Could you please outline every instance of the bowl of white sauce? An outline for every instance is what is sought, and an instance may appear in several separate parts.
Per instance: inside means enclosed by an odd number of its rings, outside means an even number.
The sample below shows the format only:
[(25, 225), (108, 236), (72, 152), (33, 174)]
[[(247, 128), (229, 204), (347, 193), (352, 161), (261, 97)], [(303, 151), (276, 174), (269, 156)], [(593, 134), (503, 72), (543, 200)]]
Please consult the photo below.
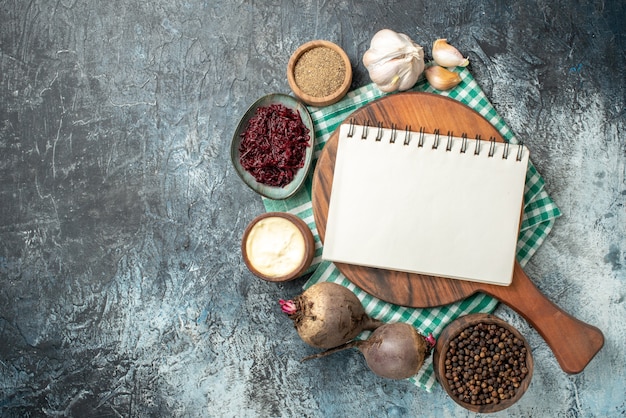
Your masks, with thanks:
[(248, 224), (243, 234), (241, 248), (243, 259), (249, 270), (256, 276), (267, 281), (276, 282), (282, 282), (292, 280), (302, 275), (310, 267), (315, 251), (314, 237), (308, 225), (300, 218), (290, 213), (276, 212), (269, 212), (258, 216)]

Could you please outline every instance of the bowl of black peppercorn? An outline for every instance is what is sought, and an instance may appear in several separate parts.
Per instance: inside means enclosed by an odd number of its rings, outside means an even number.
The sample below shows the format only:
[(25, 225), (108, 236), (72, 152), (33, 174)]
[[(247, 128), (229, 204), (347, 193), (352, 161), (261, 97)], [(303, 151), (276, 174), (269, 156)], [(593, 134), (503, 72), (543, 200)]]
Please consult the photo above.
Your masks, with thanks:
[(531, 350), (525, 338), (510, 324), (494, 315), (486, 314), (472, 314), (463, 316), (449, 324), (439, 336), (433, 355), (433, 364), (436, 378), (447, 393), (456, 403), (471, 411), (481, 413), (491, 413), (501, 411), (511, 406), (521, 398), (530, 384), (534, 366)]

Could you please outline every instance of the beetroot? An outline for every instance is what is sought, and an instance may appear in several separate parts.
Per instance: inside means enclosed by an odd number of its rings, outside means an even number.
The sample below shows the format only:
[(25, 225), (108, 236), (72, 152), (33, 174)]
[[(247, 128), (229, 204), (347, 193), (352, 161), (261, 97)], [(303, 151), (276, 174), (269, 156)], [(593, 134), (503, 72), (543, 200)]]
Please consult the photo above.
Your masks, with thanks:
[(271, 104), (271, 105), (259, 107), (254, 115), (249, 121), (245, 131), (241, 135), (241, 141), (239, 147), (241, 166), (248, 172), (260, 183), (277, 187), (283, 187), (289, 184), (293, 179), (298, 170), (304, 166), (306, 155), (306, 148), (311, 146), (310, 141), (309, 129), (303, 123), (299, 113), (281, 104)]
[(379, 376), (391, 379), (404, 379), (416, 375), (423, 365), (426, 358), (436, 343), (431, 333), (428, 337), (421, 336), (414, 327), (405, 323), (391, 323), (382, 325), (375, 330), (366, 341), (350, 341), (337, 347), (306, 357), (303, 361), (321, 357), (349, 348), (357, 348), (363, 355), (369, 368)]
[(380, 321), (373, 319), (368, 316), (356, 295), (348, 289), (340, 285), (329, 282), (321, 282), (315, 284), (290, 301), (280, 300), (282, 310), (293, 320), (295, 328), (303, 341), (316, 348), (330, 348), (338, 346), (353, 339), (364, 330), (373, 330), (382, 325)]

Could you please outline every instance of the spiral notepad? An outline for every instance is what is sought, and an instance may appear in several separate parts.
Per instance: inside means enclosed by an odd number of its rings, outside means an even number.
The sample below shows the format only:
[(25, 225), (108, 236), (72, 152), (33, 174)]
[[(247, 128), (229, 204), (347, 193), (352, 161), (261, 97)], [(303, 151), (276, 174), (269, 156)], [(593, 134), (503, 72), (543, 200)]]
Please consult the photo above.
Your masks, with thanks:
[(501, 285), (511, 284), (522, 206), (525, 177), (529, 155), (526, 146), (498, 142), (493, 138), (468, 137), (465, 132), (456, 137), (452, 132), (427, 132), (423, 129), (355, 125), (351, 123), (340, 126), (336, 160), (322, 257), (329, 261)]

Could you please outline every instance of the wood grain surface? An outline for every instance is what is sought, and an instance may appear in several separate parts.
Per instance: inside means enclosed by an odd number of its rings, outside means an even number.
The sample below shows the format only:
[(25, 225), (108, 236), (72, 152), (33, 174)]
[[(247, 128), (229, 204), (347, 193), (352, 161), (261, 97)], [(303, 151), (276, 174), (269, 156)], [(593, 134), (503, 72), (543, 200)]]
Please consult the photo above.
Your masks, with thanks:
[[(542, 336), (551, 348), (563, 370), (569, 373), (579, 373), (603, 346), (604, 339), (602, 333), (596, 328), (580, 321), (563, 311), (549, 300), (538, 290), (516, 261), (512, 284), (506, 287), (367, 267), (340, 263), (336, 263), (339, 270), (351, 281), (369, 293), (383, 300), (403, 306), (416, 307), (433, 307), (457, 301), (478, 292), (486, 293), (503, 302), (522, 315)], [(456, 136), (465, 133), (472, 138), (479, 134), (484, 140), (494, 136), (498, 142), (504, 140), (492, 125), (478, 113), (453, 99), (428, 93), (409, 92), (384, 97), (357, 110), (348, 118), (355, 123), (373, 126), (381, 121), (386, 128), (394, 124), (400, 129), (418, 130), (422, 126), (428, 133), (438, 129), (443, 133), (450, 132)], [(338, 130), (332, 134), (319, 157), (314, 174), (312, 196), (314, 215), (320, 237), (324, 242), (338, 140)]]

